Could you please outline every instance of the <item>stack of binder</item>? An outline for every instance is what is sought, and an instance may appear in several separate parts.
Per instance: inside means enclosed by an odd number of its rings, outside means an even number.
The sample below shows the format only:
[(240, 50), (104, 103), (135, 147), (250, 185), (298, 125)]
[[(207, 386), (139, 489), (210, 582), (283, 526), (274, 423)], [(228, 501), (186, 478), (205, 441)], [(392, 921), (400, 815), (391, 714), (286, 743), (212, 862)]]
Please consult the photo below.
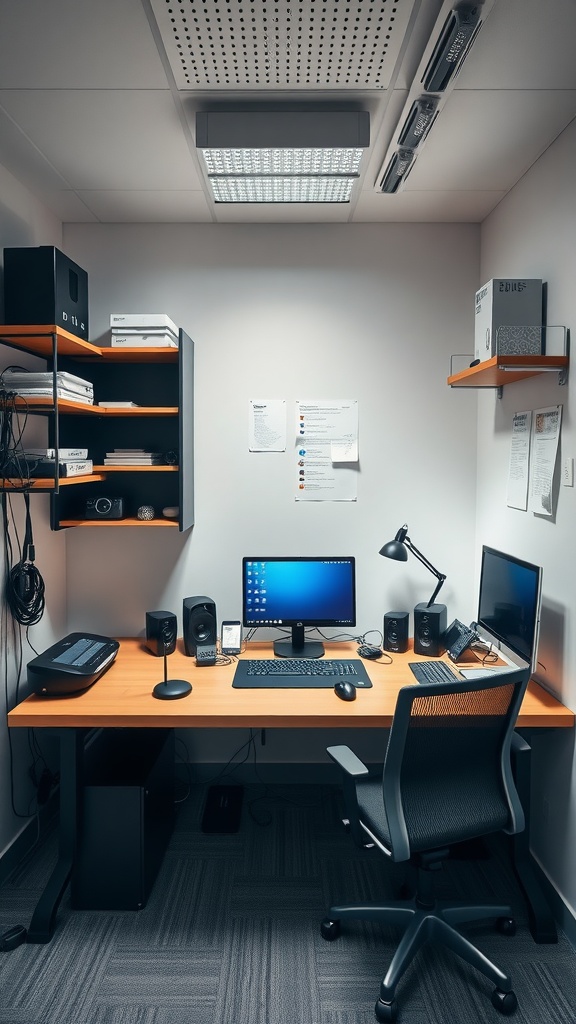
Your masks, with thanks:
[[(3, 372), (1, 378), (3, 387), (8, 391), (12, 391), (22, 397), (52, 397), (54, 392), (54, 375), (50, 372), (35, 372), (9, 368)], [(56, 376), (56, 397), (89, 404), (94, 404), (94, 397), (93, 384), (89, 381), (64, 371), (57, 371)]]
[(93, 470), (93, 461), (88, 458), (88, 450), (77, 448), (35, 448), (22, 451), (22, 459), (26, 467), (26, 475), (31, 478), (46, 477), (57, 477), (62, 478), (87, 475), (91, 474)]
[(178, 329), (175, 323), (164, 313), (154, 314), (128, 314), (114, 313), (110, 315), (111, 339), (111, 347), (161, 347), (178, 348)]

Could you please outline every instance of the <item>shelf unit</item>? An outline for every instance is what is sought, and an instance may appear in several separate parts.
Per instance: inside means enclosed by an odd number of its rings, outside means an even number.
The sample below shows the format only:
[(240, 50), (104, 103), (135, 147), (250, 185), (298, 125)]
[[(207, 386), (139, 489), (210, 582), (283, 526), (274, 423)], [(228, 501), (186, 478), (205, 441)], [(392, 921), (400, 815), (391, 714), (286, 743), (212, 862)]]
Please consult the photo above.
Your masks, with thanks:
[[(122, 348), (100, 347), (84, 341), (55, 325), (11, 325), (0, 327), (0, 343), (45, 359), (54, 381), (53, 398), (21, 399), (22, 413), (48, 416), (48, 447), (86, 446), (93, 461), (93, 473), (89, 476), (55, 479), (5, 480), (4, 490), (51, 491), (51, 527), (55, 530), (71, 527), (151, 526), (188, 530), (194, 521), (193, 456), (193, 417), (194, 345), (188, 334), (179, 330), (179, 348)], [(56, 398), (56, 373), (63, 370), (90, 379), (94, 386), (95, 401), (135, 401), (137, 408), (111, 408)], [(104, 453), (114, 447), (137, 447), (174, 453), (178, 463), (158, 466), (112, 467), (103, 465)], [(86, 500), (103, 494), (123, 497), (126, 515), (122, 520), (85, 519)], [(153, 520), (138, 520), (136, 513), (139, 505), (153, 505), (157, 514)], [(162, 507), (179, 506), (179, 519), (162, 518)]]

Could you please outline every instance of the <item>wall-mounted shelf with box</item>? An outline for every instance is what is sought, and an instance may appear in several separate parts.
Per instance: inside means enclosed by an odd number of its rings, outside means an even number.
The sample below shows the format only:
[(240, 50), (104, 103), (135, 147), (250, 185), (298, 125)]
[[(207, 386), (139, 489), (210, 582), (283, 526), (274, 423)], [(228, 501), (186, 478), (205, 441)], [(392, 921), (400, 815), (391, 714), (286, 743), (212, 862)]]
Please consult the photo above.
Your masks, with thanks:
[(470, 356), (452, 356), (447, 384), (454, 388), (498, 389), (499, 396), (504, 385), (545, 373), (554, 372), (558, 374), (558, 383), (562, 385), (566, 384), (569, 361), (568, 348), (568, 332), (565, 326), (542, 327), (543, 340), (547, 349), (553, 348), (559, 350), (559, 354), (549, 355), (497, 354), (476, 364), (454, 372), (454, 362), (457, 358), (470, 360)]
[[(193, 524), (193, 341), (180, 329), (178, 348), (115, 348), (94, 346), (56, 325), (12, 325), (0, 327), (0, 343), (45, 359), (54, 380), (58, 371), (81, 374), (93, 383), (95, 400), (120, 401), (129, 399), (136, 404), (132, 407), (101, 406), (56, 397), (56, 385), (53, 398), (27, 398), (17, 402), (23, 414), (48, 416), (48, 446), (55, 448), (81, 446), (88, 449), (94, 470), (90, 476), (26, 480), (9, 479), (4, 482), (5, 490), (49, 490), (51, 494), (51, 526), (53, 530), (74, 526), (158, 526), (188, 530)], [(144, 448), (174, 454), (175, 464), (147, 466), (104, 466), (105, 451), (117, 448)], [(86, 519), (86, 500), (109, 493), (123, 498), (126, 514), (122, 519)], [(140, 505), (152, 505), (156, 511), (154, 520), (139, 520), (136, 513)], [(167, 506), (178, 507), (178, 518), (163, 518), (162, 509)]]

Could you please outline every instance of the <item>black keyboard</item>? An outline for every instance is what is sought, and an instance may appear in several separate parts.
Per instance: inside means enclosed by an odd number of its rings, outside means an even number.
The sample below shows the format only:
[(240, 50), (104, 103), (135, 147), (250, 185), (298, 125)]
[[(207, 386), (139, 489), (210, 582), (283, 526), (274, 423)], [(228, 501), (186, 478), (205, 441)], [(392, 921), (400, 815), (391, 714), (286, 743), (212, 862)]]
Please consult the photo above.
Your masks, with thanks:
[(339, 679), (347, 679), (357, 687), (370, 688), (372, 684), (364, 666), (359, 659), (305, 659), (282, 658), (278, 659), (244, 659), (238, 662), (232, 686), (246, 688), (331, 688)]
[(426, 662), (408, 663), (418, 683), (426, 683), (430, 682), (435, 683), (461, 681), (459, 676), (451, 669), (447, 663), (440, 661), (424, 661)]

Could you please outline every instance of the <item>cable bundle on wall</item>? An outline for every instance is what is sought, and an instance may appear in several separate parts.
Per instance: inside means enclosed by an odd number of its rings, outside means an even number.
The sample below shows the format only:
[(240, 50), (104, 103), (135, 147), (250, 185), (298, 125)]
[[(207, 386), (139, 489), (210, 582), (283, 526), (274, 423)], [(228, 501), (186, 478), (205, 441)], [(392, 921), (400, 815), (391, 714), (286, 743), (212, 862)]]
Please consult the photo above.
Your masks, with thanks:
[[(30, 511), (29, 492), (25, 489), (28, 479), (26, 461), (23, 457), (21, 440), (26, 420), (26, 408), (24, 412), (24, 421), (21, 425), (17, 414), (22, 412), (22, 402), (15, 393), (0, 389), (0, 480), (2, 487), (2, 513), (5, 559), (5, 597), (7, 605), (14, 620), (25, 627), (36, 624), (42, 617), (45, 605), (45, 584), (35, 562), (35, 552)], [(8, 487), (23, 493), (25, 505), (25, 530), (23, 543), (20, 548)], [(11, 526), (18, 545), (18, 561), (14, 562), (14, 554), (11, 536)]]

